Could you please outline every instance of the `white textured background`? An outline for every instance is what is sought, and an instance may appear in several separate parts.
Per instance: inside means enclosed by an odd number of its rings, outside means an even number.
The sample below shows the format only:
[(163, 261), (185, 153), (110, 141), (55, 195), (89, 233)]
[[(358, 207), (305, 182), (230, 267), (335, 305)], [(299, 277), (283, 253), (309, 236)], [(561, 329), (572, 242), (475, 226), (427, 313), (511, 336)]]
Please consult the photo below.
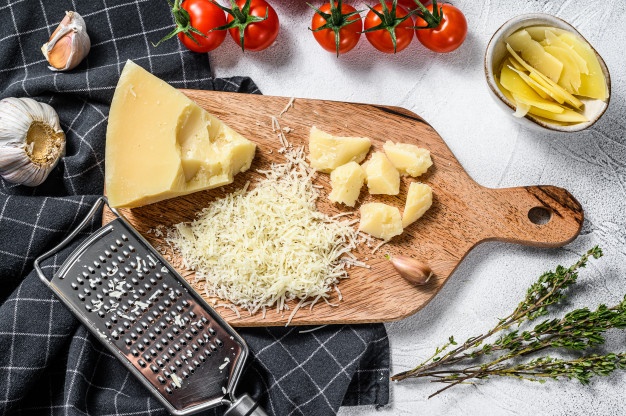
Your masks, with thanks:
[[(464, 11), (469, 25), (468, 38), (459, 50), (449, 54), (438, 55), (427, 50), (415, 39), (408, 49), (394, 57), (378, 53), (363, 38), (355, 50), (339, 59), (319, 47), (308, 30), (311, 12), (304, 0), (272, 0), (281, 18), (281, 31), (278, 42), (265, 52), (243, 54), (229, 38), (211, 57), (216, 76), (247, 75), (252, 77), (264, 94), (364, 102), (402, 106), (422, 116), (439, 132), (469, 174), (482, 185), (493, 187), (551, 184), (567, 188), (583, 205), (586, 217), (582, 233), (573, 243), (561, 249), (544, 250), (499, 243), (484, 243), (470, 253), (439, 294), (428, 306), (413, 317), (387, 325), (391, 346), (392, 372), (398, 372), (412, 367), (428, 356), (452, 334), (460, 341), (491, 328), (497, 318), (508, 314), (521, 298), (527, 287), (543, 272), (560, 263), (568, 265), (595, 243), (603, 248), (605, 256), (583, 271), (576, 295), (569, 298), (574, 306), (618, 303), (626, 292), (626, 140), (625, 136), (626, 4), (623, 0), (590, 1), (586, 0), (547, 1), (543, 0), (456, 0), (451, 2)], [(612, 95), (609, 110), (599, 122), (585, 132), (568, 135), (541, 134), (521, 128), (491, 101), (483, 76), (482, 59), (489, 38), (502, 23), (517, 15), (530, 12), (545, 12), (561, 17), (576, 27), (594, 46), (606, 61), (612, 76)], [(589, 387), (566, 381), (541, 384), (515, 380), (489, 380), (477, 386), (460, 386), (432, 399), (426, 399), (438, 386), (423, 382), (408, 382), (392, 385), (390, 405), (377, 411), (371, 407), (342, 408), (340, 415), (500, 415), (504, 414), (597, 415), (616, 415), (626, 413), (626, 376), (625, 372), (594, 381)], [(615, 331), (609, 339), (613, 350), (626, 351), (626, 332)]]

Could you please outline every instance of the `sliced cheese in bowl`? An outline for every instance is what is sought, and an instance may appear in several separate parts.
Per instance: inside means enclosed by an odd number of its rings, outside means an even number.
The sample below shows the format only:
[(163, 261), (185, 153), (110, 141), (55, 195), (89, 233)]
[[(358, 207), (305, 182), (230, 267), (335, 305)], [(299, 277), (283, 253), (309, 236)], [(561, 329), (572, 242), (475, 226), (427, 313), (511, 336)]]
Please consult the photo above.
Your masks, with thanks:
[(558, 59), (546, 52), (542, 46), (536, 41), (532, 39), (529, 33), (525, 30), (520, 30), (509, 36), (506, 40), (509, 45), (515, 50), (520, 52), (525, 61), (542, 73), (555, 82), (559, 80), (564, 65)]
[(114, 94), (108, 121), (105, 157), (105, 185), (109, 203), (114, 207), (135, 207), (194, 192), (222, 186), (233, 182), (234, 175), (249, 169), (255, 153), (256, 145), (201, 108), (179, 91), (129, 60), (124, 68)]

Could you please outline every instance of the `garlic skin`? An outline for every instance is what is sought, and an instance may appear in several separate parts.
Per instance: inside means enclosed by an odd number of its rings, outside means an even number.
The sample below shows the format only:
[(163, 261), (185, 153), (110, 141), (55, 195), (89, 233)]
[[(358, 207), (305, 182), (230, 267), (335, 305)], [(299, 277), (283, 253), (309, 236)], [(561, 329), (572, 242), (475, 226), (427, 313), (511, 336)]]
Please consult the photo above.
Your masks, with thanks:
[(84, 19), (76, 12), (72, 11), (66, 11), (66, 15), (52, 34), (48, 42), (43, 45), (41, 50), (47, 60), (50, 64), (49, 69), (56, 71), (64, 71), (71, 70), (79, 64), (89, 52), (91, 44)]
[(38, 102), (29, 98), (17, 98), (11, 97), (0, 100), (0, 176), (9, 182), (29, 186), (37, 186), (43, 182), (65, 153), (66, 140), (65, 134), (61, 128), (58, 115), (50, 105)]
[(433, 274), (433, 273), (429, 266), (420, 261), (407, 256), (398, 255), (389, 259), (400, 276), (412, 283), (419, 285), (424, 285), (428, 283)]

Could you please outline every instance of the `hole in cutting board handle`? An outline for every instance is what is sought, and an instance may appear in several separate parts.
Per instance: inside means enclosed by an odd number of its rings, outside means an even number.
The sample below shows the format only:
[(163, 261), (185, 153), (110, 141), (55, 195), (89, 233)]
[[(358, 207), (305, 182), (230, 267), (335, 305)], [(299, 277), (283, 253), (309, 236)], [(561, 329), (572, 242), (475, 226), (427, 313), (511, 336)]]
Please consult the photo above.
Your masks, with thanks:
[(544, 207), (534, 207), (529, 210), (528, 215), (529, 220), (534, 224), (539, 225), (544, 225), (551, 221), (552, 215), (552, 211)]

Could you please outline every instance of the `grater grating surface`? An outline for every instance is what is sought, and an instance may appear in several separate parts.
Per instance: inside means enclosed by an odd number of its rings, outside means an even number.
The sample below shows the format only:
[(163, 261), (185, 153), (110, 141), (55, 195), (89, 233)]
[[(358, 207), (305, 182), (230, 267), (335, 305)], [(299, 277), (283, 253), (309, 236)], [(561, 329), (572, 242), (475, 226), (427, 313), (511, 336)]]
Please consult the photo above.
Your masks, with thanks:
[[(74, 313), (157, 397), (173, 414), (188, 414), (222, 404), (234, 403), (233, 393), (248, 352), (245, 342), (125, 220), (120, 217), (97, 230), (75, 250), (47, 284)], [(86, 224), (87, 217), (78, 229), (57, 247), (36, 260), (35, 266), (43, 280), (39, 261), (61, 248)], [(244, 395), (247, 408), (242, 414), (265, 415), (260, 409)], [(231, 408), (233, 414), (239, 414), (235, 408), (240, 398)]]

